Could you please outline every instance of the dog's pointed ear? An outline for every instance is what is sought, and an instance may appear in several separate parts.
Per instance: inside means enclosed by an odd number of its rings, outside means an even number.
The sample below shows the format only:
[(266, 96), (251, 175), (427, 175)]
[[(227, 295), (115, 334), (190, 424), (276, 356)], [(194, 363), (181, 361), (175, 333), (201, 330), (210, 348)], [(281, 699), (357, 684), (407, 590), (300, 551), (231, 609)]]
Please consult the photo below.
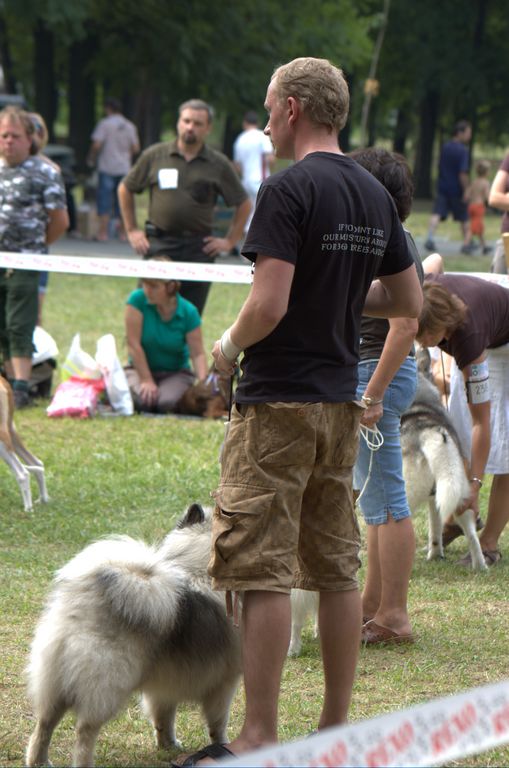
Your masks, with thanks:
[(205, 519), (205, 514), (202, 506), (197, 503), (192, 503), (188, 508), (183, 518), (180, 522), (178, 527), (181, 528), (192, 526), (198, 524), (203, 523)]

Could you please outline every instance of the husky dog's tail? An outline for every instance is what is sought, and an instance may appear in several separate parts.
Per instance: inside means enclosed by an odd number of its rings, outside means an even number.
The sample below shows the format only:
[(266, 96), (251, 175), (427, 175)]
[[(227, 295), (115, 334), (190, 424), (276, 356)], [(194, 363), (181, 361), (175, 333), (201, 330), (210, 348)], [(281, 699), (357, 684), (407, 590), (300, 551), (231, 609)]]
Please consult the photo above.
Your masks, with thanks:
[(178, 605), (182, 598), (187, 580), (185, 572), (172, 562), (161, 558), (156, 549), (129, 537), (114, 537), (99, 541), (87, 547), (61, 569), (57, 574), (56, 587), (59, 594), (66, 593), (74, 609), (85, 616), (90, 610), (104, 609), (112, 621), (117, 621), (131, 629), (163, 634), (173, 627), (178, 616)]
[(430, 430), (424, 430), (420, 436), (421, 449), (429, 465), (435, 480), (435, 501), (443, 520), (455, 511), (462, 502), (469, 497), (469, 485), (462, 457), (456, 441), (446, 428), (441, 428)]

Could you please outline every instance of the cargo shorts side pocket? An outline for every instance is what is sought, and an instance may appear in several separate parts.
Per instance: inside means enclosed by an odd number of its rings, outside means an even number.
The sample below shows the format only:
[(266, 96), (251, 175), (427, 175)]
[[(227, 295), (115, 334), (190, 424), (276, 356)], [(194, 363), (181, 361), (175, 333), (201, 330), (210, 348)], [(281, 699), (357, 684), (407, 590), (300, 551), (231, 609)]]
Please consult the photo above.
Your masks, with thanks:
[(334, 448), (332, 464), (337, 467), (348, 468), (352, 467), (355, 463), (358, 455), (360, 431), (360, 420), (365, 408), (356, 401), (346, 403), (335, 430)]
[(234, 557), (236, 573), (240, 576), (245, 572), (251, 574), (256, 571), (256, 559), (263, 547), (263, 540), (268, 524), (270, 511), (276, 491), (271, 489), (245, 485), (232, 485), (222, 484), (214, 494), (216, 503), (213, 516), (212, 545), (216, 558), (226, 564)]

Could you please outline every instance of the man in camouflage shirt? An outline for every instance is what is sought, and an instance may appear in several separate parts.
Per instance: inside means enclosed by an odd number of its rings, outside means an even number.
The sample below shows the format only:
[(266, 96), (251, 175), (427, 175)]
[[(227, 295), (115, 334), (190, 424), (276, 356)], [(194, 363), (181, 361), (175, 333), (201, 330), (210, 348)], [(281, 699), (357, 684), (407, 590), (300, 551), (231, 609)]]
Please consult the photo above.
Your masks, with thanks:
[[(0, 114), (0, 251), (31, 253), (48, 253), (48, 246), (65, 233), (69, 222), (66, 206), (64, 185), (59, 171), (43, 158), (36, 155), (37, 147), (33, 142), (34, 125), (29, 115), (24, 111), (8, 106)], [(28, 385), (31, 369), (33, 331), (37, 322), (39, 272), (31, 270), (13, 270), (0, 268), (0, 345), (4, 369), (12, 384), (16, 407), (23, 407), (29, 404)]]

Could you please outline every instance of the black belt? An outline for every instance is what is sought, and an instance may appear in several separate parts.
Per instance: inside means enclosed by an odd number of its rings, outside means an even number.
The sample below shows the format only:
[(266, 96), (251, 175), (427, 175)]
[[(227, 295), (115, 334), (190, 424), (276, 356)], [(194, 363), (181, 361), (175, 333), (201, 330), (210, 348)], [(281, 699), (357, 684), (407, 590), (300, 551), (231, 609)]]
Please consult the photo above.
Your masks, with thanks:
[(147, 237), (163, 238), (168, 237), (178, 238), (203, 237), (207, 235), (204, 233), (194, 232), (186, 230), (174, 231), (175, 230), (168, 231), (161, 229), (147, 220), (145, 223), (145, 233)]

